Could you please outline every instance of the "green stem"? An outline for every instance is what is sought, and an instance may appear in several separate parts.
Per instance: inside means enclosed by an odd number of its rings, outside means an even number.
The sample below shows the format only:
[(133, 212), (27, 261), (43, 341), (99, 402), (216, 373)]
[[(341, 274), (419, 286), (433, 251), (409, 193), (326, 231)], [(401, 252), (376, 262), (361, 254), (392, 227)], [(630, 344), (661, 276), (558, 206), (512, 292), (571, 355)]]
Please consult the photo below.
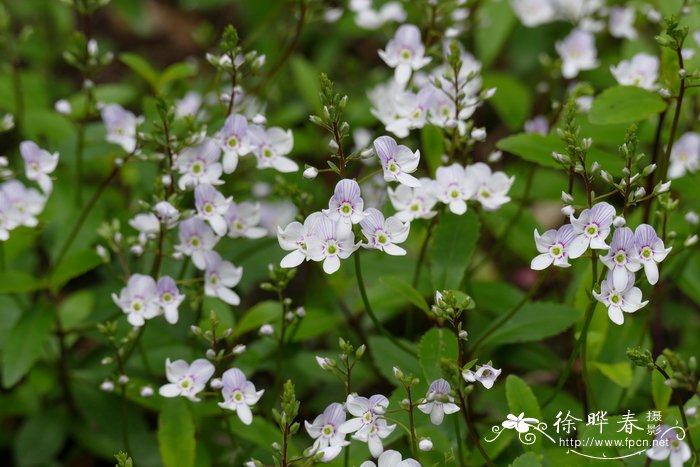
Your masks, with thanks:
[(410, 434), (412, 452), (415, 459), (418, 461), (419, 453), (414, 419), (412, 394), (410, 386), (406, 386), (407, 396), (409, 403), (408, 409)]
[[(695, 453), (696, 451), (692, 438), (689, 433), (689, 426), (687, 418), (685, 413), (684, 404), (680, 395), (676, 390), (677, 389), (672, 389), (672, 393), (676, 402), (685, 431), (688, 436), (686, 436), (687, 441), (692, 452)], [(670, 380), (670, 377), (666, 371), (655, 363), (654, 364), (655, 369), (664, 377), (666, 381)]]
[(459, 417), (453, 417), (458, 450), (459, 462), (460, 467), (465, 467), (464, 458), (465, 458), (464, 453), (462, 439)]
[(473, 442), (476, 446), (484, 460), (489, 467), (494, 467), (495, 465), (493, 461), (486, 452), (482, 446), (480, 438), (472, 420), (468, 404), (468, 394), (466, 398), (460, 389), (457, 393), (462, 410), (461, 411), (468, 429), (469, 434)]
[(427, 252), (427, 247), (432, 236), (434, 228), (437, 223), (438, 215), (432, 218), (430, 223), (427, 229), (427, 232), (421, 246), (412, 281), (412, 285), (415, 289), (418, 285), (422, 268), (425, 261), (425, 257)]
[[(682, 77), (680, 81), (680, 87), (678, 96), (676, 103), (671, 129), (664, 157), (660, 164), (659, 169), (660, 176), (662, 180), (666, 177), (670, 156), (678, 126), (685, 90), (685, 77)], [(679, 46), (676, 51), (679, 69), (684, 69), (684, 60)]]
[(355, 261), (355, 269), (358, 285), (365, 309), (368, 315), (379, 332), (390, 340), (394, 344), (402, 350), (414, 357), (417, 356), (416, 352), (397, 339), (389, 332), (384, 327), (375, 315), (368, 298), (365, 287), (362, 275), (360, 257), (360, 252), (359, 250), (354, 253)]

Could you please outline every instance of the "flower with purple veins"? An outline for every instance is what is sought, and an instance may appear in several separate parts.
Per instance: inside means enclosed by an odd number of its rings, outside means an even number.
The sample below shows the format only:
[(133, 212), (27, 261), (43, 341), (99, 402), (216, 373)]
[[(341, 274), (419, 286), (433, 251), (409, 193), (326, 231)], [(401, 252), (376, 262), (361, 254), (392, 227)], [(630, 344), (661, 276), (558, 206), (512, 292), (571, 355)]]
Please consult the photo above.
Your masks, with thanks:
[(568, 262), (570, 246), (576, 237), (573, 227), (568, 223), (557, 230), (553, 229), (548, 230), (540, 236), (536, 229), (534, 233), (536, 247), (539, 253), (531, 262), (531, 269), (536, 270), (543, 270), (553, 264), (559, 267), (570, 267), (570, 263)]
[(195, 199), (195, 205), (197, 212), (197, 216), (209, 223), (217, 236), (225, 236), (228, 226), (226, 221), (225, 216), (232, 202), (232, 197), (226, 197), (218, 191), (213, 186), (206, 184), (200, 184), (195, 187), (194, 195)]
[(380, 394), (373, 395), (369, 399), (355, 394), (350, 394), (347, 398), (345, 406), (347, 411), (355, 417), (341, 424), (339, 428), (342, 433), (353, 433), (369, 426), (376, 418), (384, 415), (389, 404), (389, 400), (384, 396)]
[(588, 209), (584, 209), (577, 219), (572, 213), (570, 220), (576, 237), (571, 244), (569, 254), (570, 258), (579, 258), (589, 248), (594, 249), (607, 250), (611, 247), (604, 242), (610, 233), (612, 223), (615, 216), (615, 208), (606, 202), (601, 202)]
[(224, 216), (228, 226), (228, 236), (232, 238), (247, 237), (245, 238), (255, 239), (263, 237), (268, 233), (264, 228), (257, 226), (260, 222), (260, 203), (243, 202), (239, 204), (232, 201)]
[(388, 195), (393, 207), (397, 210), (396, 217), (403, 222), (409, 222), (416, 219), (428, 219), (435, 216), (437, 212), (432, 210), (437, 202), (437, 200), (433, 193), (432, 186), (434, 182), (430, 179), (425, 177), (418, 180), (422, 183), (420, 187), (410, 187), (403, 185), (398, 185), (394, 190), (390, 187), (387, 188)]
[(466, 370), (462, 371), (462, 376), (465, 381), (473, 383), (475, 382), (479, 382), (487, 389), (491, 388), (502, 371), (501, 369), (496, 369), (487, 363), (478, 367), (476, 371)]
[(223, 301), (231, 305), (240, 305), (240, 297), (232, 290), (240, 281), (242, 277), (243, 267), (237, 267), (228, 261), (224, 261), (218, 253), (214, 251), (207, 251), (204, 256), (206, 268), (205, 267), (204, 287), (206, 296), (218, 297)]
[(642, 265), (639, 257), (639, 253), (635, 241), (635, 236), (631, 229), (627, 227), (623, 227), (615, 230), (611, 243), (610, 248), (605, 256), (601, 256), (601, 260), (610, 270), (612, 274), (612, 284), (615, 289), (619, 291), (627, 290), (628, 280), (630, 275), (634, 282), (634, 274), (641, 269)]
[(451, 388), (448, 382), (443, 379), (439, 379), (432, 382), (429, 387), (426, 397), (417, 407), (422, 412), (430, 415), (431, 422), (435, 425), (439, 425), (443, 422), (444, 415), (455, 413), (461, 409), (454, 403), (454, 399), (450, 394)]
[(322, 452), (321, 462), (329, 462), (338, 456), (341, 452), (342, 448), (350, 444), (345, 438), (346, 434), (339, 431), (339, 427), (346, 419), (346, 413), (342, 404), (338, 403), (332, 403), (325, 409), (323, 413), (317, 416), (312, 423), (305, 421), (305, 426), (307, 433), (315, 440), (309, 453), (311, 456)]
[(466, 167), (465, 173), (467, 177), (476, 182), (477, 186), (473, 197), (479, 202), (486, 211), (495, 211), (512, 199), (507, 195), (516, 177), (509, 177), (503, 172), (492, 172), (491, 168), (485, 163), (479, 162)]
[(354, 235), (351, 229), (341, 221), (334, 221), (329, 216), (318, 217), (318, 221), (313, 224), (311, 228), (312, 234), (317, 238), (319, 243), (314, 245), (313, 254), (311, 258), (315, 261), (323, 261), (323, 270), (328, 274), (332, 274), (338, 270), (340, 266), (340, 259), (347, 259), (353, 252), (359, 248), (360, 243), (355, 243)]
[(193, 264), (200, 270), (205, 269), (205, 252), (211, 251), (219, 240), (210, 227), (199, 218), (193, 217), (180, 223), (179, 228), (179, 234), (180, 244), (175, 247), (176, 250), (187, 256), (191, 256)]
[(35, 217), (43, 211), (46, 201), (46, 197), (37, 190), (32, 188), (28, 188), (21, 182), (17, 180), (8, 180), (0, 185), (0, 190), (4, 195), (4, 202), (6, 203), (5, 214), (10, 220), (5, 222), (14, 227), (21, 226), (31, 227), (32, 228), (38, 226), (38, 219)]
[(222, 129), (217, 134), (215, 138), (224, 153), (222, 163), (224, 173), (232, 173), (237, 167), (239, 157), (249, 154), (252, 150), (248, 140), (248, 125), (247, 120), (244, 116), (237, 114), (230, 114), (227, 118)]
[(385, 50), (379, 50), (378, 53), (387, 65), (395, 69), (395, 78), (398, 83), (403, 84), (408, 83), (412, 72), (420, 69), (426, 65), (432, 60), (428, 57), (425, 57), (425, 48), (422, 42), (420, 30), (417, 26), (410, 24), (403, 24), (397, 29), (393, 38), (388, 42)]
[(347, 179), (342, 179), (335, 186), (334, 193), (329, 201), (329, 208), (322, 211), (329, 218), (334, 221), (339, 221), (347, 225), (359, 223), (365, 217), (364, 208), (364, 201), (362, 197), (359, 185), (355, 180)]
[(449, 206), (450, 211), (455, 214), (460, 215), (464, 214), (467, 210), (467, 205), (466, 201), (470, 199), (474, 196), (476, 188), (476, 183), (460, 164), (454, 163), (453, 165), (440, 167), (436, 170), (436, 178), (433, 186), (435, 195), (440, 201)]
[(102, 119), (107, 130), (106, 140), (111, 143), (121, 146), (127, 153), (131, 153), (136, 149), (137, 141), (137, 126), (143, 121), (143, 117), (136, 117), (132, 112), (128, 111), (116, 104), (109, 104), (102, 107), (101, 112)]
[(59, 157), (58, 153), (51, 153), (41, 148), (35, 143), (31, 141), (23, 141), (20, 145), (19, 149), (25, 165), (25, 174), (28, 180), (32, 180), (37, 182), (42, 190), (47, 195), (51, 193), (53, 186), (52, 179), (48, 176), (55, 170), (58, 163)]
[(403, 145), (398, 145), (394, 139), (388, 136), (382, 136), (374, 140), (374, 148), (380, 160), (386, 181), (396, 181), (404, 185), (412, 187), (416, 187), (420, 186), (421, 182), (409, 173), (416, 171), (420, 158), (420, 151), (413, 152), (407, 147)]
[(166, 201), (160, 201), (155, 205), (153, 209), (162, 224), (163, 223), (166, 227), (166, 228), (170, 229), (176, 226), (180, 216), (180, 213), (173, 205)]
[(664, 260), (672, 248), (665, 248), (663, 240), (659, 238), (655, 230), (649, 224), (640, 224), (635, 231), (635, 242), (639, 254), (639, 258), (644, 268), (645, 274), (649, 283), (653, 285), (657, 283), (659, 277), (659, 273), (657, 264)]
[(214, 365), (205, 359), (195, 359), (190, 366), (183, 360), (177, 360), (172, 363), (169, 358), (166, 361), (166, 377), (169, 383), (164, 385), (159, 388), (159, 394), (164, 397), (170, 398), (180, 396), (185, 397), (195, 402), (201, 400), (195, 396), (203, 390), (215, 371)]
[[(653, 447), (647, 450), (646, 454), (649, 459), (661, 461), (668, 459), (671, 467), (681, 467), (692, 457), (692, 453), (687, 443), (680, 438), (675, 430), (681, 428), (676, 428), (665, 425), (660, 425)], [(689, 434), (685, 433), (684, 437)]]
[(127, 316), (127, 320), (132, 326), (139, 327), (144, 325), (146, 320), (154, 318), (159, 315), (159, 310), (156, 281), (152, 277), (140, 274), (133, 274), (129, 279), (126, 287), (121, 290), (119, 296), (113, 293), (112, 298), (115, 303)]
[(558, 41), (555, 46), (558, 53), (562, 60), (562, 76), (567, 79), (575, 78), (580, 71), (593, 69), (598, 67), (597, 52), (593, 34), (587, 31), (580, 29), (575, 29), (562, 41)]
[(318, 257), (320, 255), (321, 247), (320, 241), (315, 234), (313, 229), (318, 221), (326, 216), (320, 212), (316, 212), (309, 215), (302, 224), (296, 221), (290, 223), (283, 229), (278, 226), (277, 231), (278, 242), (283, 250), (290, 252), (280, 261), (280, 266), (284, 268), (292, 268), (300, 265), (303, 261)]
[(180, 293), (174, 280), (169, 276), (164, 276), (159, 278), (156, 288), (157, 298), (157, 303), (163, 310), (166, 321), (171, 324), (176, 324), (178, 320), (178, 307), (184, 301), (185, 296)]
[(158, 218), (155, 214), (148, 212), (150, 213), (144, 213), (138, 214), (133, 218), (128, 221), (130, 226), (139, 232), (138, 237), (139, 244), (145, 245), (148, 240), (156, 238), (160, 231), (161, 225)]
[(384, 216), (378, 209), (370, 208), (365, 211), (367, 215), (360, 223), (363, 235), (367, 238), (367, 243), (362, 245), (367, 248), (377, 249), (393, 256), (401, 256), (406, 254), (406, 250), (396, 245), (405, 241), (409, 232), (410, 224), (401, 222), (396, 216), (391, 216), (385, 220)]
[(366, 461), (361, 464), (360, 467), (421, 467), (420, 463), (414, 459), (410, 458), (403, 459), (400, 452), (393, 450), (386, 450), (378, 457), (376, 465), (374, 461)]
[(625, 287), (620, 288), (613, 285), (613, 280), (608, 276), (605, 280), (601, 282), (601, 292), (592, 291), (594, 298), (605, 305), (608, 309), (608, 317), (616, 324), (621, 325), (624, 321), (624, 316), (623, 312), (629, 313), (633, 313), (646, 305), (649, 301), (642, 301), (642, 293), (640, 289), (634, 286), (634, 274), (629, 273), (627, 276)]
[(223, 183), (220, 179), (222, 172), (222, 167), (219, 161), (221, 150), (214, 140), (207, 138), (197, 146), (184, 149), (177, 157), (174, 164), (181, 176), (178, 181), (178, 186), (182, 191), (200, 184), (219, 185)]
[(248, 134), (252, 152), (257, 157), (257, 168), (261, 169), (268, 168), (273, 168), (278, 171), (284, 173), (294, 172), (298, 170), (298, 165), (293, 161), (285, 156), (289, 154), (293, 148), (294, 142), (293, 135), (291, 130), (284, 131), (283, 129), (276, 127), (265, 129), (258, 125), (252, 125), (248, 127)]
[(232, 368), (223, 373), (222, 378), (223, 383), (222, 394), (224, 401), (217, 404), (221, 407), (236, 412), (240, 420), (246, 425), (251, 425), (253, 416), (250, 407), (256, 404), (263, 394), (265, 390), (256, 391), (255, 385), (247, 379), (244, 373), (237, 368)]

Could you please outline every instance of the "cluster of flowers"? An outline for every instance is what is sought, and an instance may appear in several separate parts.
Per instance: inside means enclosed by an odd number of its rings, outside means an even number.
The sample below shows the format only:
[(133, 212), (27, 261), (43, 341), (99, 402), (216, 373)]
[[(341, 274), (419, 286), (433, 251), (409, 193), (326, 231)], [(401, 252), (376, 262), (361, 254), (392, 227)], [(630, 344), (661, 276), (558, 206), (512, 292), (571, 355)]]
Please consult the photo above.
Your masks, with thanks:
[(223, 373), (221, 379), (216, 378), (211, 379), (215, 372), (214, 364), (205, 359), (196, 359), (190, 364), (183, 360), (170, 361), (166, 359), (166, 378), (170, 382), (160, 387), (159, 392), (161, 396), (170, 398), (181, 396), (196, 402), (200, 400), (196, 395), (206, 388), (207, 382), (214, 389), (221, 389), (223, 401), (218, 403), (220, 407), (236, 412), (241, 422), (247, 425), (251, 425), (253, 417), (251, 409), (263, 395), (264, 390), (256, 391), (255, 385), (247, 379), (244, 373), (239, 368), (231, 368)]
[(168, 323), (175, 324), (178, 320), (178, 307), (186, 297), (180, 293), (174, 280), (168, 276), (159, 277), (157, 283), (152, 277), (140, 274), (134, 274), (128, 278), (127, 286), (121, 290), (119, 296), (112, 294), (113, 301), (127, 316), (127, 320), (132, 326), (139, 327), (144, 325), (146, 320), (163, 315)]
[[(19, 149), (25, 165), (25, 175), (28, 180), (36, 182), (42, 191), (26, 186), (19, 180), (12, 178), (0, 184), (0, 241), (5, 241), (9, 239), (10, 231), (20, 226), (33, 227), (38, 225), (37, 216), (43, 211), (47, 198), (53, 190), (53, 183), (50, 176), (56, 168), (59, 158), (58, 153), (50, 153), (31, 141), (25, 141), (20, 144)], [(7, 158), (0, 157), (0, 168), (2, 172), (2, 177), (12, 176), (12, 172), (7, 169), (9, 164)]]
[[(439, 65), (428, 74), (418, 71), (431, 62), (430, 57), (425, 57), (425, 47), (422, 42), (419, 28), (411, 23), (400, 26), (384, 50), (379, 50), (379, 55), (388, 66), (394, 69), (394, 79), (379, 85), (368, 93), (372, 106), (371, 112), (380, 120), (387, 130), (399, 137), (407, 137), (410, 130), (421, 128), (428, 123), (443, 128), (458, 128), (460, 135), (464, 135), (467, 128), (466, 121), (473, 113), (482, 100), (493, 95), (494, 89), (481, 92), (482, 83), (479, 74), (482, 65), (469, 54), (461, 51), (462, 64), (455, 77), (447, 64)], [(475, 129), (472, 135), (475, 139), (483, 139), (485, 135), (484, 129)], [(455, 81), (459, 90), (455, 92)], [(418, 92), (411, 91), (414, 86)]]
[[(605, 251), (600, 260), (608, 269), (608, 273), (602, 282), (600, 292), (593, 291), (594, 297), (608, 308), (608, 315), (614, 323), (621, 324), (625, 321), (623, 312), (632, 313), (646, 305), (649, 301), (642, 301), (642, 291), (635, 286), (636, 272), (643, 268), (649, 284), (655, 284), (659, 277), (657, 264), (664, 260), (672, 248), (665, 248), (663, 240), (658, 237), (654, 229), (646, 224), (639, 225), (634, 232), (628, 227), (624, 226), (624, 219), (615, 216), (615, 208), (606, 202), (599, 202), (589, 209), (584, 209), (577, 219), (572, 212), (569, 224), (564, 225), (557, 230), (551, 229), (541, 235), (535, 230), (535, 243), (540, 254), (531, 261), (531, 269), (542, 270), (553, 264), (559, 267), (570, 267), (569, 259), (581, 257), (588, 249)], [(614, 224), (616, 228), (610, 246), (605, 242)]]

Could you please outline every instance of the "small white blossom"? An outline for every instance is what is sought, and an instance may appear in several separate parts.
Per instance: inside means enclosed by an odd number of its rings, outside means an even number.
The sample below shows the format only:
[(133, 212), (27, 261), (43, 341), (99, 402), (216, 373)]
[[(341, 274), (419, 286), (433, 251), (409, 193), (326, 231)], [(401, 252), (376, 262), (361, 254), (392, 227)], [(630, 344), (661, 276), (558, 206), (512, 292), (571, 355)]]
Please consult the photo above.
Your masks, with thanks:
[(207, 383), (214, 373), (215, 370), (214, 365), (205, 359), (195, 359), (190, 366), (183, 360), (178, 360), (171, 362), (169, 358), (166, 361), (166, 377), (169, 383), (164, 385), (159, 388), (159, 394), (164, 397), (170, 398), (180, 396), (185, 397), (193, 401), (201, 400), (195, 396), (205, 388)]
[(420, 30), (417, 26), (410, 24), (403, 24), (397, 30), (393, 39), (388, 42), (385, 50), (380, 50), (378, 53), (387, 65), (395, 69), (395, 78), (398, 83), (404, 84), (409, 81), (412, 71), (419, 70), (431, 61), (430, 57), (425, 57), (425, 48), (421, 40)]
[(463, 379), (467, 382), (480, 382), (486, 389), (490, 389), (494, 384), (497, 378), (501, 373), (502, 369), (496, 369), (489, 365), (485, 364), (477, 368), (477, 371), (466, 370), (462, 372)]
[(127, 319), (130, 324), (137, 327), (143, 326), (146, 320), (154, 318), (159, 314), (159, 306), (157, 300), (157, 287), (156, 282), (152, 277), (140, 274), (133, 274), (129, 279), (126, 287), (121, 290), (119, 296), (113, 293), (112, 298), (116, 305), (127, 315)]
[(619, 38), (634, 39), (637, 37), (637, 33), (634, 27), (635, 16), (636, 16), (634, 7), (621, 7), (615, 6), (610, 9), (609, 24), (609, 29), (611, 36)]
[(376, 465), (374, 461), (366, 461), (361, 464), (360, 467), (421, 467), (420, 463), (412, 458), (402, 459), (402, 455), (398, 451), (392, 450), (388, 450), (379, 455)]
[(640, 289), (634, 286), (634, 274), (629, 274), (626, 278), (626, 284), (622, 287), (618, 287), (613, 284), (613, 279), (609, 275), (601, 284), (601, 289), (600, 293), (593, 291), (593, 296), (601, 303), (608, 308), (608, 317), (616, 324), (621, 325), (624, 321), (624, 316), (623, 312), (629, 313), (633, 313), (646, 305), (648, 301), (642, 301), (642, 293)]
[(419, 163), (420, 157), (420, 151), (413, 152), (407, 147), (403, 145), (398, 145), (394, 139), (388, 136), (381, 136), (374, 141), (374, 148), (381, 162), (384, 174), (385, 181), (397, 181), (402, 184), (412, 187), (420, 186), (420, 181), (413, 176), (409, 174), (415, 171)]
[(174, 164), (181, 175), (178, 181), (178, 187), (182, 190), (193, 187), (200, 184), (219, 185), (223, 183), (220, 179), (222, 172), (222, 167), (219, 161), (221, 150), (220, 146), (213, 140), (208, 138), (195, 147), (186, 148), (177, 157)]
[(305, 169), (302, 174), (304, 178), (309, 179), (315, 179), (318, 175), (318, 169), (310, 166)]
[(693, 173), (697, 171), (700, 166), (700, 137), (699, 133), (689, 132), (684, 134), (673, 144), (670, 156), (670, 164), (667, 176), (671, 179), (676, 179), (684, 176), (686, 172)]
[(558, 230), (550, 229), (540, 236), (537, 230), (533, 231), (537, 250), (540, 254), (531, 260), (531, 269), (536, 270), (542, 270), (553, 264), (559, 267), (569, 267), (570, 263), (568, 261), (571, 245), (577, 236), (571, 224), (567, 224), (559, 228)]
[(511, 0), (511, 4), (518, 18), (525, 27), (534, 27), (554, 21), (556, 17), (556, 12), (550, 0)]
[(635, 237), (631, 229), (627, 227), (615, 229), (608, 253), (600, 258), (603, 263), (609, 268), (612, 275), (612, 284), (616, 290), (621, 291), (627, 288), (628, 280), (631, 276), (634, 283), (634, 273), (640, 270), (642, 267), (639, 256), (639, 252), (635, 241)]
[(247, 379), (244, 373), (237, 368), (231, 368), (223, 373), (222, 378), (223, 383), (222, 394), (224, 401), (217, 404), (221, 407), (236, 412), (240, 420), (247, 425), (251, 425), (253, 416), (250, 407), (256, 404), (263, 394), (265, 390), (256, 391), (255, 385)]
[(228, 236), (232, 238), (247, 237), (245, 238), (256, 239), (265, 236), (268, 232), (263, 228), (258, 226), (261, 217), (260, 212), (260, 203), (241, 202), (241, 203), (231, 202), (229, 207), (224, 216), (228, 226)]
[(588, 248), (606, 250), (610, 247), (604, 242), (610, 233), (613, 218), (615, 215), (615, 208), (607, 202), (601, 202), (588, 209), (584, 209), (577, 219), (571, 214), (571, 223), (574, 232), (577, 236), (571, 243), (569, 251), (569, 256), (573, 259), (582, 256)]
[(19, 145), (20, 152), (25, 164), (25, 174), (28, 179), (37, 182), (42, 190), (47, 195), (51, 193), (53, 186), (52, 179), (48, 176), (55, 170), (58, 163), (59, 157), (58, 153), (51, 153), (41, 148), (35, 143), (31, 141), (24, 141)]
[(421, 438), (419, 442), (419, 448), (420, 450), (425, 452), (430, 451), (433, 449), (433, 444), (430, 438)]
[(284, 131), (283, 129), (276, 127), (266, 129), (257, 125), (253, 125), (248, 128), (248, 133), (253, 154), (257, 157), (257, 167), (260, 169), (269, 168), (273, 168), (278, 171), (284, 173), (294, 172), (298, 170), (298, 165), (290, 159), (286, 157), (293, 149), (294, 141), (291, 130)]
[(412, 188), (404, 185), (399, 185), (394, 189), (390, 187), (387, 188), (388, 195), (393, 207), (397, 210), (396, 217), (403, 222), (409, 222), (416, 219), (428, 219), (433, 217), (438, 213), (432, 210), (437, 202), (432, 189), (433, 181), (427, 178), (419, 179), (421, 186)]
[(597, 53), (594, 37), (591, 33), (580, 29), (575, 29), (562, 41), (556, 42), (556, 49), (562, 60), (562, 74), (564, 78), (569, 79), (576, 77), (580, 71), (593, 69), (598, 66)]
[(341, 221), (344, 225), (357, 224), (365, 217), (364, 208), (364, 203), (358, 183), (354, 180), (348, 179), (342, 179), (336, 185), (333, 196), (329, 199), (329, 205), (328, 209), (322, 210), (324, 214), (334, 221)]
[(252, 150), (249, 140), (248, 131), (248, 123), (244, 116), (237, 114), (232, 114), (227, 117), (223, 127), (215, 137), (217, 142), (223, 151), (223, 155), (222, 166), (224, 173), (232, 173), (237, 167), (239, 157), (249, 154)]
[(219, 239), (208, 225), (204, 223), (201, 219), (194, 217), (180, 223), (179, 228), (179, 234), (180, 244), (175, 246), (176, 251), (187, 256), (191, 256), (193, 264), (200, 270), (205, 268), (205, 253), (213, 249)]
[(652, 91), (657, 88), (656, 82), (658, 78), (659, 62), (658, 57), (644, 53), (638, 53), (630, 60), (623, 60), (618, 65), (609, 67), (611, 72), (620, 85), (631, 86), (635, 86)]
[(467, 201), (475, 194), (477, 182), (471, 178), (471, 174), (465, 171), (465, 168), (456, 163), (446, 167), (439, 167), (436, 171), (436, 178), (433, 186), (436, 197), (442, 202), (448, 205), (451, 212), (458, 215), (464, 214), (467, 210)]
[(243, 268), (234, 266), (232, 263), (223, 260), (219, 254), (214, 251), (207, 251), (204, 256), (205, 266), (204, 286), (205, 296), (217, 297), (223, 301), (231, 305), (240, 305), (240, 297), (231, 289), (240, 283), (242, 276)]
[(323, 213), (317, 212), (310, 215), (305, 219), (304, 224), (295, 221), (286, 226), (284, 229), (277, 227), (277, 235), (279, 244), (282, 249), (290, 252), (280, 261), (280, 266), (284, 268), (292, 268), (300, 265), (303, 261), (318, 257), (320, 253), (321, 244), (313, 228), (320, 218), (325, 217)]
[(177, 323), (179, 315), (178, 314), (178, 306), (184, 301), (185, 296), (180, 293), (174, 280), (168, 276), (164, 276), (158, 279), (156, 290), (158, 305), (162, 308), (166, 321), (171, 324)]
[(217, 236), (223, 236), (227, 233), (228, 225), (225, 216), (232, 203), (232, 197), (225, 197), (211, 185), (207, 184), (200, 184), (195, 187), (194, 196), (197, 213), (197, 217), (207, 222), (211, 227)]
[(639, 254), (639, 258), (643, 266), (648, 282), (653, 285), (658, 281), (659, 273), (657, 264), (664, 260), (672, 248), (665, 248), (663, 240), (657, 236), (656, 231), (649, 224), (640, 224), (635, 231), (635, 241)]
[(370, 208), (365, 211), (366, 216), (360, 223), (363, 234), (368, 242), (362, 246), (380, 250), (390, 255), (405, 255), (407, 251), (396, 244), (404, 242), (408, 236), (410, 225), (409, 223), (404, 223), (394, 215), (385, 220), (384, 215), (376, 209)]
[(133, 113), (128, 111), (116, 104), (108, 104), (101, 108), (101, 115), (105, 126), (107, 130), (107, 141), (121, 146), (126, 152), (131, 153), (136, 149), (137, 141), (137, 126), (143, 121), (142, 117), (136, 117)]
[(307, 432), (314, 440), (311, 450), (308, 454), (313, 455), (318, 453), (322, 453), (321, 462), (329, 462), (338, 456), (341, 452), (342, 448), (350, 444), (345, 438), (346, 434), (339, 431), (339, 427), (345, 422), (346, 418), (345, 410), (342, 404), (336, 403), (332, 403), (326, 408), (322, 414), (317, 416), (312, 423), (305, 421), (305, 427)]
[(422, 403), (417, 406), (420, 411), (426, 414), (430, 415), (431, 422), (435, 425), (439, 425), (443, 422), (444, 415), (455, 413), (461, 409), (454, 403), (454, 399), (450, 394), (451, 388), (448, 382), (443, 379), (438, 379), (431, 383), (426, 396)]
[[(692, 457), (692, 453), (687, 443), (680, 439), (674, 428), (667, 425), (661, 425), (656, 436), (656, 441), (651, 448), (646, 451), (647, 457), (652, 460), (662, 461), (668, 459), (671, 467), (681, 467)], [(690, 436), (686, 432), (684, 436)]]
[(485, 211), (495, 211), (512, 199), (507, 195), (516, 177), (509, 177), (503, 172), (492, 172), (491, 168), (486, 164), (481, 161), (467, 167), (465, 173), (466, 178), (476, 183), (476, 188), (474, 198), (481, 204)]

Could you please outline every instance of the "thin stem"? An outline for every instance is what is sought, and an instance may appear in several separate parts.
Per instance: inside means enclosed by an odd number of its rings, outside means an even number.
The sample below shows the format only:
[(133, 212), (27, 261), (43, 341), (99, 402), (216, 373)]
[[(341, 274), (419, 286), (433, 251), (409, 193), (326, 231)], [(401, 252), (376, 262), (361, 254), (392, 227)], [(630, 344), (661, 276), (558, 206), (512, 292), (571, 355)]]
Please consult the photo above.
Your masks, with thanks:
[[(659, 115), (656, 128), (653, 146), (651, 164), (658, 164), (658, 158), (664, 121), (667, 114), (667, 110), (663, 110)], [(650, 197), (645, 202), (643, 214), (643, 223), (648, 223), (649, 221), (651, 211), (651, 207), (653, 203), (652, 198), (654, 197)], [(655, 175), (658, 171), (658, 170), (648, 176), (647, 180), (646, 191), (648, 193), (652, 193), (655, 182)]]
[(415, 427), (413, 408), (413, 402), (411, 388), (408, 384), (406, 387), (408, 402), (409, 400), (409, 406), (407, 410), (409, 418), (409, 424), (411, 443), (412, 453), (416, 460), (418, 460), (419, 454), (417, 443), (417, 439)]
[[(672, 393), (676, 402), (683, 424), (686, 433), (690, 432), (689, 431), (689, 426), (687, 418), (685, 413), (684, 404), (680, 395), (675, 388), (672, 388)], [(664, 377), (666, 381), (670, 380), (670, 377), (666, 371), (655, 363), (654, 364), (655, 369)], [(695, 453), (696, 451), (691, 435), (686, 436), (687, 440), (692, 452)]]
[(486, 452), (483, 447), (479, 436), (470, 415), (468, 403), (468, 394), (466, 398), (460, 389), (457, 393), (462, 410), (461, 411), (468, 429), (469, 434), (473, 442), (476, 446), (487, 465), (491, 467), (495, 466), (493, 461)]
[[(670, 134), (663, 160), (661, 162), (659, 169), (661, 179), (666, 176), (671, 152), (678, 126), (684, 95), (685, 93), (686, 81), (685, 77), (681, 77), (678, 97), (676, 103)], [(684, 61), (680, 46), (676, 50), (679, 69), (684, 69)]]
[(460, 424), (460, 421), (458, 417), (453, 417), (454, 421), (454, 425), (457, 442), (458, 453), (459, 459), (459, 463), (460, 467), (465, 467), (464, 460), (464, 453), (462, 439)]
[(414, 357), (417, 356), (416, 352), (397, 339), (389, 332), (384, 327), (375, 315), (368, 298), (363, 279), (361, 270), (360, 253), (359, 250), (354, 253), (355, 261), (355, 269), (358, 285), (365, 309), (373, 323), (379, 332), (386, 337), (395, 345), (405, 352)]
[(430, 223), (428, 227), (426, 235), (421, 245), (419, 255), (414, 272), (412, 283), (413, 288), (417, 288), (420, 277), (420, 275), (424, 262), (427, 251), (427, 247), (432, 236), (434, 228), (437, 223), (437, 216), (432, 218)]

